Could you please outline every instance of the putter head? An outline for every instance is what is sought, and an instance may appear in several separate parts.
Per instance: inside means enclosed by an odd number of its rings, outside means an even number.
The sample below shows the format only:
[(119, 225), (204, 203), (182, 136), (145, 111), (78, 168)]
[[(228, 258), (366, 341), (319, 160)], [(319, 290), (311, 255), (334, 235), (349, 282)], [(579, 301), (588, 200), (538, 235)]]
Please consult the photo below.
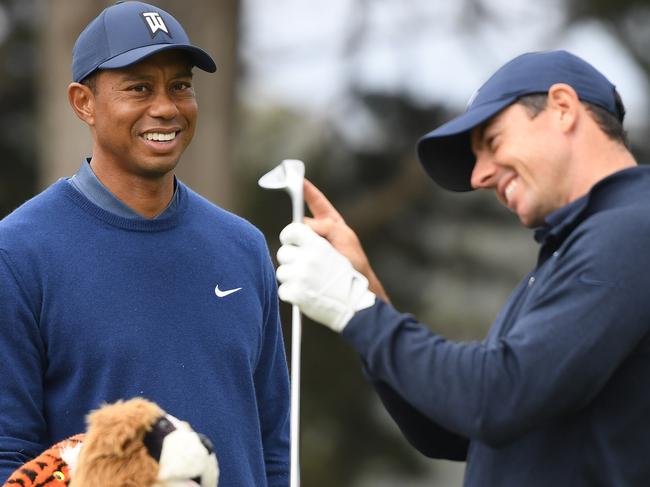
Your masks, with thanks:
[(259, 186), (266, 189), (284, 190), (288, 192), (292, 200), (293, 212), (293, 221), (297, 221), (302, 222), (304, 213), (303, 206), (303, 185), (305, 169), (302, 161), (294, 159), (285, 159), (281, 163), (261, 177), (258, 182)]

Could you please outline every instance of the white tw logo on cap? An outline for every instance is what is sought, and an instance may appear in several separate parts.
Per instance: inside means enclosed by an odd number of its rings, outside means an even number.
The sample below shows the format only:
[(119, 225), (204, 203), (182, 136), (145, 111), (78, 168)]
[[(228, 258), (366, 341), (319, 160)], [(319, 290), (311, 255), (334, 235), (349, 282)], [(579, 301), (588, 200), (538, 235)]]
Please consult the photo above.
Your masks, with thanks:
[(159, 13), (155, 12), (145, 12), (141, 14), (144, 19), (145, 20), (151, 34), (151, 37), (154, 37), (159, 30), (170, 36), (168, 29)]

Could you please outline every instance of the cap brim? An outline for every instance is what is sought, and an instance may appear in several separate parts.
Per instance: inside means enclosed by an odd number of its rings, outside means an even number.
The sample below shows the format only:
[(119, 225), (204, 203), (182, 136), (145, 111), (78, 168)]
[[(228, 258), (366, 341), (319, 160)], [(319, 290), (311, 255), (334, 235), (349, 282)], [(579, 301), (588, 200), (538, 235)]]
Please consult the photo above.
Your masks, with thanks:
[(473, 128), (483, 123), (511, 104), (517, 98), (509, 96), (509, 98), (474, 107), (422, 137), (417, 143), (417, 151), (419, 159), (428, 175), (438, 184), (446, 189), (459, 192), (472, 190), (471, 181), (471, 176), (475, 161), (475, 157), (471, 149), (470, 132)]
[(206, 52), (201, 49), (191, 45), (181, 44), (157, 44), (133, 49), (112, 58), (99, 65), (97, 69), (114, 69), (126, 67), (136, 63), (156, 53), (168, 50), (181, 50), (185, 51), (189, 54), (193, 64), (200, 69), (210, 73), (215, 72), (217, 68), (215, 63), (211, 57)]

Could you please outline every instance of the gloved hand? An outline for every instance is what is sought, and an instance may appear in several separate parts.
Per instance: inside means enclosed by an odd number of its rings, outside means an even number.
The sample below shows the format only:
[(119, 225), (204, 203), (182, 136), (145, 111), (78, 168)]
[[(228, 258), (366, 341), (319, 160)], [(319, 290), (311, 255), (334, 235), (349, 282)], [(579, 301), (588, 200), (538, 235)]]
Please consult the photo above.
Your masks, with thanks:
[(280, 299), (298, 306), (305, 315), (337, 332), (341, 332), (356, 312), (371, 306), (375, 303), (375, 294), (369, 291), (367, 279), (354, 269), (350, 261), (334, 249), (328, 241), (318, 235), (303, 223), (290, 223), (280, 234), (281, 247), (276, 255), (280, 264), (277, 270), (277, 277), (281, 284), (278, 291)]

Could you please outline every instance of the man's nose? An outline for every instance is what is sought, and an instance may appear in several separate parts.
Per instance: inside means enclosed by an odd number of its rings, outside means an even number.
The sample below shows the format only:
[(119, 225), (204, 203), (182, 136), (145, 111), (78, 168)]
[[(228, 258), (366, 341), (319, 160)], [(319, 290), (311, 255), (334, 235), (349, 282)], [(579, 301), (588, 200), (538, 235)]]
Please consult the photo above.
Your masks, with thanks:
[(477, 153), (476, 160), (471, 176), (471, 185), (474, 189), (489, 188), (494, 186), (496, 180), (495, 177), (497, 167), (491, 157), (483, 153)]
[(162, 90), (157, 93), (152, 102), (149, 112), (151, 116), (155, 118), (172, 119), (179, 113), (178, 107), (168, 92)]

